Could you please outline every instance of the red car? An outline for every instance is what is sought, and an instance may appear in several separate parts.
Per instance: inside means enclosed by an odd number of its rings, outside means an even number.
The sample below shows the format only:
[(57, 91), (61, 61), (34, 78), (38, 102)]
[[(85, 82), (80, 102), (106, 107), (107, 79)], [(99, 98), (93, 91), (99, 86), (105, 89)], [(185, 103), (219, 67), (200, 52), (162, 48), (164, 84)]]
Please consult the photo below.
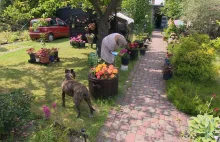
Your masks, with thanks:
[(36, 23), (42, 19), (33, 19), (30, 21), (30, 25), (29, 32), (30, 37), (32, 40), (40, 38), (40, 37), (42, 33), (46, 34), (46, 38), (48, 41), (52, 41), (56, 38), (61, 37), (69, 37), (69, 27), (65, 22), (58, 18), (46, 18), (45, 21), (46, 21), (44, 25), (45, 26), (40, 26), (36, 29), (33, 28), (33, 24)]

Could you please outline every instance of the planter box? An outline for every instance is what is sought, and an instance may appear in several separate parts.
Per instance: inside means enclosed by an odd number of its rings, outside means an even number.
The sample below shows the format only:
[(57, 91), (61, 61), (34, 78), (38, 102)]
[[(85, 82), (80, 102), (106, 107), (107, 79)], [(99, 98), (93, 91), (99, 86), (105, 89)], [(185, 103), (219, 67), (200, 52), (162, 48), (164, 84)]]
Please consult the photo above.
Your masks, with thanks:
[(116, 96), (118, 92), (118, 77), (111, 79), (99, 79), (93, 78), (91, 74), (90, 73), (88, 77), (89, 83), (89, 89), (91, 96), (92, 96), (97, 99), (100, 98), (108, 98), (112, 96)]

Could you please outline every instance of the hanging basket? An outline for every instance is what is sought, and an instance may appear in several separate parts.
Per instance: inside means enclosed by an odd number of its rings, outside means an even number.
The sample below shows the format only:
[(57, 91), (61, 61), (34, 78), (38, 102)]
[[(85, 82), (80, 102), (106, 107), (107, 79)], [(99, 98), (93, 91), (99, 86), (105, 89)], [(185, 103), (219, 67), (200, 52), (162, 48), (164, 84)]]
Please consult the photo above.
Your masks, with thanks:
[(102, 98), (108, 98), (112, 96), (116, 96), (118, 92), (118, 76), (112, 79), (98, 79), (94, 78), (90, 73), (88, 77), (89, 83), (89, 87), (90, 95), (97, 99)]

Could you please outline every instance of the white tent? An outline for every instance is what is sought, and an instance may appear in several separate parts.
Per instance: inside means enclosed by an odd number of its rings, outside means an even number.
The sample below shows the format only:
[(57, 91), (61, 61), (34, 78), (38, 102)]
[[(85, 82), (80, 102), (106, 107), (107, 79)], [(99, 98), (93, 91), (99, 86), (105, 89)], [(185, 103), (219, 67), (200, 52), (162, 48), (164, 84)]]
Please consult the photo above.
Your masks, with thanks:
[(115, 15), (118, 17), (127, 21), (127, 25), (128, 24), (134, 23), (134, 20), (131, 18), (119, 12)]

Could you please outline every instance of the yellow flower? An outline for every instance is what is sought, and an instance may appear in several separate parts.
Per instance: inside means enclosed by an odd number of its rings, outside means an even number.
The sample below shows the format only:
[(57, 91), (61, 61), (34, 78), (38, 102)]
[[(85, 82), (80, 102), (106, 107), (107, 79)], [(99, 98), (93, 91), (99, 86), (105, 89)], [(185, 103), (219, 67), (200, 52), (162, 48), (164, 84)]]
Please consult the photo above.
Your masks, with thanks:
[(95, 70), (97, 72), (99, 72), (101, 69), (98, 67), (96, 67)]

